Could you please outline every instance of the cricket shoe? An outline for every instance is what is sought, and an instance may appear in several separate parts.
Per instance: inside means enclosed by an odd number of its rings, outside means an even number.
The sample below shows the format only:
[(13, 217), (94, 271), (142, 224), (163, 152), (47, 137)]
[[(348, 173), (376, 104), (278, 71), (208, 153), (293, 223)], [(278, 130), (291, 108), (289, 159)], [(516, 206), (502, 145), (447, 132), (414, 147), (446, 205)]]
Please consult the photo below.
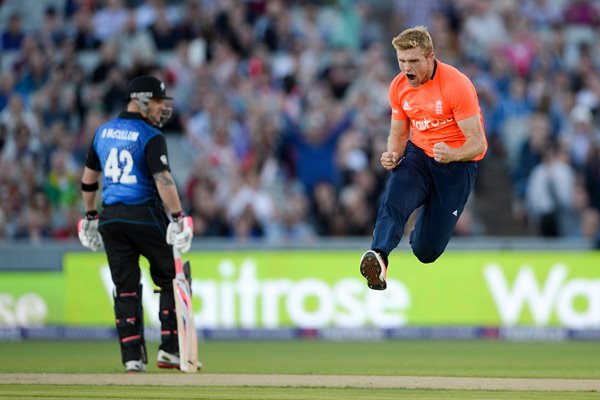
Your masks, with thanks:
[(146, 371), (146, 367), (142, 360), (131, 360), (126, 362), (125, 363), (125, 372), (128, 373), (141, 373)]
[(386, 279), (387, 268), (383, 260), (379, 254), (372, 250), (368, 250), (363, 255), (360, 262), (360, 271), (367, 281), (368, 287), (374, 290), (385, 290), (387, 286)]
[(180, 359), (178, 355), (169, 353), (163, 350), (159, 350), (157, 356), (157, 364), (156, 364), (158, 368), (173, 369), (180, 369)]

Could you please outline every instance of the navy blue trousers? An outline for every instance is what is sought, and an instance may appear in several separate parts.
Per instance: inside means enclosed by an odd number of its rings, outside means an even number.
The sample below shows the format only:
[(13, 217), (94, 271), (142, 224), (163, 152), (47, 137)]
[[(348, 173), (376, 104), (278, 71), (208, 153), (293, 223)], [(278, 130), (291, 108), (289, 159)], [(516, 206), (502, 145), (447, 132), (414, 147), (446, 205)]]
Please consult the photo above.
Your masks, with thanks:
[(432, 263), (444, 252), (473, 187), (477, 173), (477, 162), (456, 162), (445, 164), (438, 163), (409, 141), (406, 148), (405, 156), (396, 168), (390, 174), (379, 208), (371, 248), (387, 255), (398, 245), (403, 235), (406, 223), (413, 211), (420, 207), (415, 227), (410, 236), (410, 244), (414, 254), (422, 263)]

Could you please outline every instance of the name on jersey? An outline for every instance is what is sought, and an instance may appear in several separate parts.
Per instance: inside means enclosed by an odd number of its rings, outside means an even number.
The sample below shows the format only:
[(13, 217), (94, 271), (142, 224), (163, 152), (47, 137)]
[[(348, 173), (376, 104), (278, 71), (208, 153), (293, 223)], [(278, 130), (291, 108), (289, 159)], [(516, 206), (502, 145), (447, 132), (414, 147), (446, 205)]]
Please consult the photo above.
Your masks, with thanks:
[(419, 120), (411, 119), (411, 126), (416, 129), (421, 131), (433, 128), (450, 123), (454, 121), (454, 117), (450, 117), (445, 119), (432, 119), (426, 118)]
[(121, 140), (136, 141), (139, 136), (139, 132), (137, 131), (124, 130), (108, 128), (104, 128), (101, 134), (102, 139), (103, 138), (117, 139)]

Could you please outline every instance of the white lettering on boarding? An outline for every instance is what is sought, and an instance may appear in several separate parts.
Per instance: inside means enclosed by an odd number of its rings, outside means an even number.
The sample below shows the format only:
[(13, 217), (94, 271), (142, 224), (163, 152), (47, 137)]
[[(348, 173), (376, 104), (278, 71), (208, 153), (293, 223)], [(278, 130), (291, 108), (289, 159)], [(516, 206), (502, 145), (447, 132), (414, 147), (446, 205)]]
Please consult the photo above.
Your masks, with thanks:
[[(389, 278), (387, 290), (383, 292), (369, 290), (362, 280), (351, 278), (344, 278), (331, 282), (317, 278), (303, 278), (295, 280), (287, 278), (271, 279), (260, 279), (257, 275), (257, 266), (254, 260), (246, 259), (237, 267), (231, 260), (223, 259), (218, 268), (218, 280), (205, 279), (192, 281), (193, 300), (196, 304), (200, 303), (202, 307), (195, 307), (195, 321), (203, 328), (277, 328), (285, 326), (295, 326), (307, 328), (340, 327), (348, 328), (372, 325), (381, 328), (391, 328), (403, 326), (408, 322), (407, 312), (412, 301), (410, 292), (402, 282)], [(158, 297), (151, 294), (152, 283), (144, 270), (142, 274), (144, 308), (152, 324), (158, 327)], [(111, 297), (113, 288), (109, 269), (106, 265), (101, 272), (107, 294)]]
[[(552, 315), (555, 314), (559, 323), (569, 328), (579, 329), (600, 328), (600, 280), (580, 278), (568, 279), (568, 268), (562, 264), (556, 264), (549, 271), (545, 282), (538, 283), (532, 267), (525, 265), (519, 269), (511, 288), (500, 266), (491, 264), (485, 267), (484, 275), (500, 316), (502, 324), (510, 326), (519, 324), (524, 310), (528, 306), (534, 322), (536, 326), (546, 326), (550, 324)], [(581, 307), (582, 302), (585, 306)]]
[(49, 310), (45, 300), (37, 293), (30, 292), (20, 295), (16, 295), (5, 293), (0, 293), (0, 327), (14, 327), (43, 326), (47, 321)]

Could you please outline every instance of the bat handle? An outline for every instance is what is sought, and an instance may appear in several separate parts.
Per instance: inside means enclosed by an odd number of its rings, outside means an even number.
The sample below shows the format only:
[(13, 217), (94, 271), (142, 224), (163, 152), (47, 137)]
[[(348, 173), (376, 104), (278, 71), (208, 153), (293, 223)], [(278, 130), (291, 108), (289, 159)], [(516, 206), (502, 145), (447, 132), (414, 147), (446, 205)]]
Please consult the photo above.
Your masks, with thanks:
[(183, 264), (181, 254), (179, 250), (174, 247), (173, 248), (173, 255), (175, 266), (175, 271), (176, 275), (180, 275), (178, 274), (184, 275)]

